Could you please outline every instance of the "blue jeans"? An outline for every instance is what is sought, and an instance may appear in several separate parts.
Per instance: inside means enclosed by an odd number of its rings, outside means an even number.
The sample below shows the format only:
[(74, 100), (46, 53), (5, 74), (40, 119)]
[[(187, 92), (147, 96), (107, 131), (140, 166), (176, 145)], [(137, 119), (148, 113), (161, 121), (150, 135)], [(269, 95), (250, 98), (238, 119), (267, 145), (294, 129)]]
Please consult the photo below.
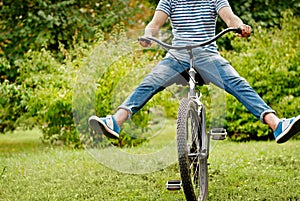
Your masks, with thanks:
[[(238, 74), (234, 68), (230, 65), (228, 61), (221, 57), (218, 53), (210, 52), (200, 49), (193, 50), (196, 71), (202, 76), (205, 83), (211, 83), (223, 89), (238, 99), (252, 114), (263, 122), (264, 115), (268, 113), (275, 113), (262, 99), (253, 89), (245, 79)], [(184, 79), (180, 74), (184, 71), (189, 69), (188, 54), (186, 60), (179, 61), (180, 63), (169, 55), (159, 62), (155, 68), (150, 72), (133, 92), (122, 104), (119, 108), (125, 109), (133, 115), (138, 111), (158, 92), (176, 82), (181, 82), (180, 79)]]

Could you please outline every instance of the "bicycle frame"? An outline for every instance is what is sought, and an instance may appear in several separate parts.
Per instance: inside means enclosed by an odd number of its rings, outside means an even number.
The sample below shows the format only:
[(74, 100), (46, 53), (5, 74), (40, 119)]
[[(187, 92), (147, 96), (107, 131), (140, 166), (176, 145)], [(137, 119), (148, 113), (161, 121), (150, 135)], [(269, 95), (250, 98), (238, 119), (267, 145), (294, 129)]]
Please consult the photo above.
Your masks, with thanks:
[(154, 37), (139, 37), (138, 41), (145, 41), (149, 44), (151, 40), (155, 42), (164, 48), (167, 49), (184, 50), (184, 49), (188, 51), (189, 55), (190, 66), (188, 74), (189, 74), (189, 92), (188, 97), (195, 102), (198, 106), (198, 114), (201, 115), (202, 125), (203, 125), (201, 133), (202, 135), (202, 141), (204, 145), (202, 148), (201, 153), (201, 157), (208, 157), (209, 151), (208, 141), (205, 140), (207, 140), (206, 135), (205, 109), (202, 104), (201, 101), (202, 93), (201, 95), (201, 91), (199, 95), (195, 92), (196, 80), (195, 78), (197, 73), (194, 67), (194, 60), (193, 49), (198, 47), (202, 47), (211, 43), (215, 41), (226, 33), (231, 32), (241, 33), (241, 29), (239, 28), (229, 28), (225, 29), (219, 33), (214, 37), (202, 43), (183, 46), (173, 46), (163, 42), (158, 39)]
[(189, 76), (189, 82), (188, 80), (189, 86), (189, 91), (188, 98), (194, 101), (195, 103), (198, 107), (198, 116), (200, 117), (201, 114), (201, 125), (203, 125), (201, 128), (201, 134), (202, 144), (200, 152), (201, 155), (200, 156), (201, 158), (206, 157), (208, 158), (209, 148), (209, 144), (207, 140), (209, 140), (209, 137), (206, 137), (206, 117), (205, 108), (202, 103), (201, 100), (202, 94), (200, 90), (199, 95), (198, 94), (195, 90), (196, 84), (196, 79), (195, 77), (197, 72), (194, 66), (194, 56), (192, 50), (192, 48), (189, 48), (188, 51), (190, 57), (190, 61)]

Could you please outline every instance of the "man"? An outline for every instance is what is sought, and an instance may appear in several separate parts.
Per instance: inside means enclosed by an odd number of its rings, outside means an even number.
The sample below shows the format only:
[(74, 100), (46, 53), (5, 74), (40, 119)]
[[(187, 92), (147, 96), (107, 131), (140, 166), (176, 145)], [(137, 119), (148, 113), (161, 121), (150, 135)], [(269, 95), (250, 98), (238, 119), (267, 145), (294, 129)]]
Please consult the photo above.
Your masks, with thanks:
[[(153, 36), (157, 35), (160, 29), (169, 18), (172, 26), (173, 40), (173, 45), (183, 45), (203, 42), (209, 39), (215, 35), (216, 21), (218, 15), (226, 23), (228, 27), (239, 27), (242, 31), (239, 37), (247, 37), (251, 34), (252, 28), (248, 25), (244, 24), (240, 18), (234, 14), (227, 0), (160, 0), (153, 17), (150, 23), (145, 27), (145, 36)], [(202, 48), (198, 48), (194, 51), (195, 59), (195, 68), (201, 75), (206, 83), (211, 82), (234, 96), (254, 115), (273, 130), (275, 139), (279, 143), (285, 142), (300, 131), (300, 115), (289, 119), (279, 119), (274, 112), (249, 85), (247, 81), (239, 75), (229, 63), (218, 54), (216, 43), (213, 43)], [(157, 65), (144, 79), (140, 84), (118, 109), (114, 115), (101, 118), (95, 116), (89, 117), (89, 125), (98, 133), (102, 133), (109, 137), (118, 138), (121, 125), (145, 105), (153, 95), (167, 87), (170, 83), (174, 83), (174, 78), (189, 67), (188, 61), (189, 57), (187, 51), (180, 51), (170, 50), (166, 56)], [(150, 47), (152, 44), (141, 40), (140, 44), (144, 47)], [(180, 63), (173, 57), (174, 56), (179, 59)]]

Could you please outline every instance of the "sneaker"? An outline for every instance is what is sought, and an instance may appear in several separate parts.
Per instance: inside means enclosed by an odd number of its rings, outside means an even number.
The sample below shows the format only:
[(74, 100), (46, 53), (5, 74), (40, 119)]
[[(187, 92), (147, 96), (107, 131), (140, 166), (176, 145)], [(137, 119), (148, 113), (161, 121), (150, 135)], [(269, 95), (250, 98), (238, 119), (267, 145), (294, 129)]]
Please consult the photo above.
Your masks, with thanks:
[(113, 116), (110, 115), (104, 118), (100, 118), (96, 116), (91, 116), (88, 121), (89, 125), (96, 133), (103, 134), (108, 137), (116, 139), (119, 138), (120, 130), (120, 128), (117, 123)]
[(300, 132), (300, 114), (299, 116), (288, 119), (282, 119), (279, 123), (275, 131), (274, 130), (274, 135), (277, 142), (278, 143), (283, 143), (285, 142), (295, 135)]

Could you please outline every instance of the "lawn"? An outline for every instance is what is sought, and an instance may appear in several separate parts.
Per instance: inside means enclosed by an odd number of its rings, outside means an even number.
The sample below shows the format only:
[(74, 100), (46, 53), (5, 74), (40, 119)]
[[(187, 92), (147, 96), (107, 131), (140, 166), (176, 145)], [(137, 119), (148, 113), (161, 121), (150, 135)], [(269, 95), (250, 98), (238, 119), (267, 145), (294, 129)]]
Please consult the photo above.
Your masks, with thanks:
[[(179, 179), (178, 168), (176, 163), (152, 173), (138, 174), (121, 173), (106, 167), (97, 161), (85, 150), (72, 150), (60, 147), (54, 147), (42, 144), (39, 138), (41, 133), (37, 130), (31, 131), (18, 131), (12, 134), (0, 135), (0, 201), (66, 200), (84, 200), (109, 201), (160, 200), (165, 201), (184, 200), (183, 191), (166, 191), (165, 186), (166, 181), (170, 179)], [(278, 146), (274, 141), (268, 142), (256, 142), (238, 143), (226, 141), (212, 143), (212, 149), (209, 160), (209, 200), (248, 200), (293, 201), (300, 200), (300, 141), (294, 140)]]

